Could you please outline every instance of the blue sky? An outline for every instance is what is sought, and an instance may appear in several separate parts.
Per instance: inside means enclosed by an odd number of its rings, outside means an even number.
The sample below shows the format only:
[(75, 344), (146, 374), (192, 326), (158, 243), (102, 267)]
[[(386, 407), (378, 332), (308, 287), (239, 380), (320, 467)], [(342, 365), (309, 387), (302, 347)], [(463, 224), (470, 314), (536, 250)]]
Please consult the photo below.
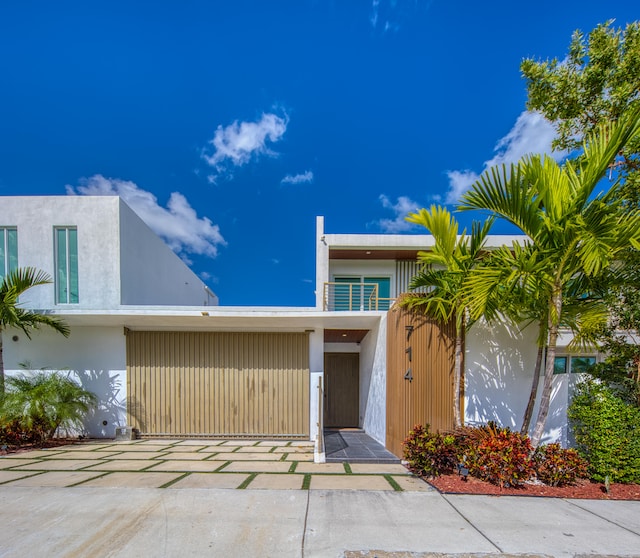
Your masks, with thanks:
[(639, 18), (636, 1), (486, 2), (431, 0), (162, 1), (54, 2), (21, 1), (0, 3), (0, 195), (72, 195), (118, 193), (204, 279), (226, 305), (313, 305), (315, 216), (324, 214), (326, 233), (420, 233), (402, 221), (408, 211), (437, 202), (451, 204), (490, 163), (515, 160), (525, 153), (547, 151), (554, 132), (539, 116), (525, 112), (526, 90), (518, 68), (523, 57), (564, 58), (573, 30), (587, 31), (613, 17), (618, 27)]

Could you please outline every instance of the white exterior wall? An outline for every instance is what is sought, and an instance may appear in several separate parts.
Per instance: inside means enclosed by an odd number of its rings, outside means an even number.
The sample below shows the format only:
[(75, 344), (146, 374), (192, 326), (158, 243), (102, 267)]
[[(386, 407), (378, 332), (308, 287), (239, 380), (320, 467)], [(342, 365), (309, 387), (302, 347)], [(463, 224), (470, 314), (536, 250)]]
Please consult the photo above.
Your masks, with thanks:
[(98, 398), (98, 405), (86, 418), (84, 426), (86, 435), (96, 438), (114, 437), (116, 426), (126, 425), (126, 345), (123, 327), (72, 327), (70, 338), (65, 338), (56, 332), (44, 329), (33, 332), (31, 341), (20, 330), (8, 330), (3, 333), (5, 369), (7, 376), (25, 371), (19, 364), (24, 363), (31, 369), (68, 370), (74, 373), (75, 377), (84, 388), (96, 394)]
[(209, 295), (203, 282), (125, 203), (120, 200), (120, 254), (122, 274), (120, 278), (121, 290), (121, 304), (129, 305), (209, 306), (218, 304), (217, 297)]
[(372, 327), (361, 343), (360, 362), (360, 410), (362, 427), (369, 435), (383, 445), (386, 445), (386, 350), (387, 328), (387, 315), (382, 315), (377, 327)]
[[(478, 322), (467, 332), (465, 346), (465, 424), (474, 425), (485, 424), (489, 421), (494, 421), (503, 426), (519, 431), (531, 390), (537, 352), (537, 328), (532, 325), (520, 332), (511, 330), (506, 325), (498, 324), (490, 326), (482, 322)], [(559, 442), (565, 447), (572, 444), (567, 422), (567, 409), (580, 375), (567, 373), (554, 375), (550, 408), (541, 443)], [(538, 396), (532, 417), (529, 435), (533, 432), (543, 386), (543, 367), (538, 389)], [(559, 340), (557, 356), (567, 356), (566, 346), (572, 338), (566, 335)]]
[(0, 202), (0, 226), (17, 226), (18, 236), (18, 265), (22, 267), (31, 266), (46, 272), (55, 279), (54, 246), (54, 226), (76, 227), (78, 235), (79, 304), (56, 305), (54, 284), (42, 286), (30, 290), (20, 299), (26, 306), (39, 309), (60, 308), (71, 308), (75, 310), (117, 307), (120, 302), (120, 285), (119, 230), (118, 225), (119, 201), (117, 197), (67, 196), (45, 196), (41, 197), (1, 197)]

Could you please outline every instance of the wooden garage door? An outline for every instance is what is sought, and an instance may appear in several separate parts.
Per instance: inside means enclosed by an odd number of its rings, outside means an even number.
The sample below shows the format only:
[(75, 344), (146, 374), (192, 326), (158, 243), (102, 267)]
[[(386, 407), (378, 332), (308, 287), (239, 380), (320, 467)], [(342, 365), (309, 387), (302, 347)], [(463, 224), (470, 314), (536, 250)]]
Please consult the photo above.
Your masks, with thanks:
[(129, 331), (127, 335), (127, 409), (129, 424), (145, 435), (179, 435), (184, 436), (205, 435), (271, 437), (309, 437), (309, 371), (308, 336), (304, 333), (152, 332)]

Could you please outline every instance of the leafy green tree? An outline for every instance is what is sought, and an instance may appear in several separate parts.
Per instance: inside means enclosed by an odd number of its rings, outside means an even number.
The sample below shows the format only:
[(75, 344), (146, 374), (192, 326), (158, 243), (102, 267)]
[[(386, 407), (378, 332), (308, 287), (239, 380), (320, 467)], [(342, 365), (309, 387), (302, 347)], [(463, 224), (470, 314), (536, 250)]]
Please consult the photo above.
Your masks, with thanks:
[(10, 327), (20, 329), (30, 338), (31, 331), (43, 325), (54, 329), (66, 337), (70, 334), (69, 328), (61, 319), (32, 310), (25, 309), (20, 306), (19, 297), (29, 289), (37, 286), (51, 283), (50, 277), (45, 273), (30, 267), (17, 269), (3, 277), (0, 287), (0, 396), (5, 392), (5, 380), (2, 337), (3, 331)]
[[(632, 244), (640, 247), (640, 210), (625, 210), (619, 194), (624, 181), (617, 177), (607, 191), (599, 192), (598, 188), (610, 165), (624, 146), (640, 133), (640, 107), (622, 116), (617, 122), (600, 124), (588, 138), (579, 157), (559, 164), (550, 157), (537, 155), (526, 156), (516, 164), (491, 168), (483, 174), (462, 198), (460, 210), (485, 210), (492, 216), (503, 218), (519, 228), (529, 239), (529, 263), (537, 278), (537, 287), (546, 302), (547, 322), (547, 356), (540, 406), (532, 437), (535, 446), (540, 442), (549, 410), (557, 340), (563, 317), (565, 296), (569, 291), (576, 298), (582, 290), (584, 296), (590, 296), (594, 280), (619, 264), (618, 256)], [(486, 305), (486, 288), (478, 288), (471, 298), (475, 315)]]
[(36, 441), (42, 442), (53, 437), (59, 428), (72, 429), (81, 428), (82, 421), (96, 400), (96, 396), (83, 388), (68, 376), (60, 372), (37, 371), (24, 373), (7, 378), (8, 388), (4, 396), (1, 411), (3, 422), (14, 422), (20, 424), (23, 429), (29, 432)]
[(418, 260), (422, 265), (422, 270), (411, 280), (410, 287), (412, 291), (420, 290), (425, 292), (414, 292), (405, 296), (400, 302), (402, 306), (412, 309), (418, 309), (441, 323), (448, 323), (454, 319), (456, 332), (455, 347), (453, 403), (455, 428), (462, 425), (460, 402), (463, 359), (462, 352), (464, 331), (472, 324), (467, 309), (467, 301), (463, 286), (469, 275), (483, 256), (483, 248), (493, 220), (489, 219), (482, 224), (473, 222), (471, 234), (467, 235), (465, 230), (458, 236), (459, 224), (446, 208), (431, 205), (429, 210), (423, 208), (416, 213), (412, 213), (405, 217), (407, 221), (424, 227), (434, 236), (434, 245), (431, 250), (418, 252)]
[[(556, 126), (558, 136), (554, 143), (555, 148), (571, 150), (579, 146), (585, 135), (594, 130), (600, 121), (618, 119), (632, 106), (640, 102), (640, 21), (629, 23), (624, 29), (613, 27), (613, 20), (599, 25), (586, 35), (579, 31), (574, 32), (566, 59), (541, 61), (529, 58), (522, 62), (521, 69), (527, 83), (529, 109), (539, 111)], [(611, 320), (607, 326), (591, 333), (593, 338), (609, 356), (603, 365), (598, 365), (594, 371), (600, 378), (620, 387), (625, 386), (630, 399), (640, 405), (640, 344), (635, 336), (640, 329), (640, 253), (631, 247), (619, 256), (624, 265), (625, 275), (617, 277), (619, 283), (608, 291), (607, 302), (611, 311)], [(619, 193), (628, 208), (635, 210), (640, 204), (640, 136), (631, 139), (623, 148), (614, 169), (624, 175), (624, 183)]]

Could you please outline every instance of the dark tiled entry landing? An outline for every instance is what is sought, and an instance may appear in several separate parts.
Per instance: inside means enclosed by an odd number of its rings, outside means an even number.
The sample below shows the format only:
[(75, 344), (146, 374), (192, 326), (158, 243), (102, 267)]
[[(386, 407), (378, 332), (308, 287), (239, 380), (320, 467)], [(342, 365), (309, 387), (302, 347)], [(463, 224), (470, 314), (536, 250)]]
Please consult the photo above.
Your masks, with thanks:
[(333, 462), (368, 463), (400, 463), (399, 459), (387, 450), (384, 447), (361, 430), (357, 429), (325, 429), (324, 435), (326, 462)]

